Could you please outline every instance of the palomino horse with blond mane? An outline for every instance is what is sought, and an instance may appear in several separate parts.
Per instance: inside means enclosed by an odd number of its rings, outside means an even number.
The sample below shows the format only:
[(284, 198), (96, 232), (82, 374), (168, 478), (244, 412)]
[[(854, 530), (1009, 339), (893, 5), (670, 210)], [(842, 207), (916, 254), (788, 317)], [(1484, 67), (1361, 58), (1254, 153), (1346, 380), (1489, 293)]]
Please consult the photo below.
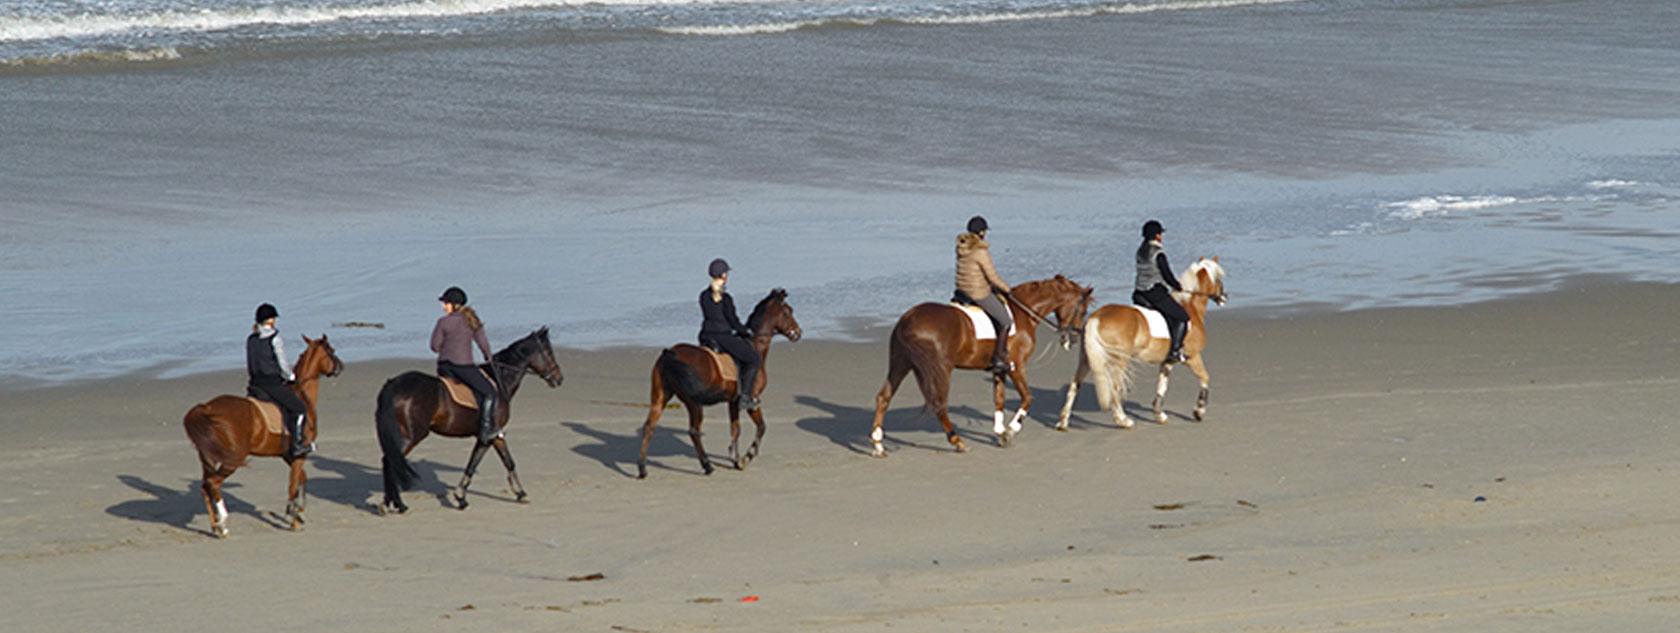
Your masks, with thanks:
[[(1093, 375), (1100, 407), (1109, 411), (1119, 428), (1132, 428), (1133, 422), (1124, 414), (1123, 401), (1129, 386), (1129, 365), (1134, 362), (1159, 365), (1159, 373), (1156, 396), (1152, 405), (1155, 422), (1164, 424), (1168, 421), (1162, 407), (1171, 372), (1171, 365), (1163, 363), (1171, 345), (1164, 332), (1152, 333), (1145, 312), (1135, 306), (1110, 304), (1100, 308), (1087, 319), (1083, 329), (1083, 353), (1059, 418), (1057, 430), (1066, 432), (1072, 407), (1080, 384), (1088, 374)], [(1200, 380), (1200, 390), (1194, 416), (1200, 422), (1205, 416), (1209, 393), (1209, 377), (1202, 354), (1207, 342), (1205, 319), (1209, 300), (1221, 305), (1225, 304), (1224, 270), (1215, 257), (1201, 259), (1190, 266), (1180, 278), (1181, 292), (1172, 293), (1190, 316), (1190, 325), (1183, 347), (1186, 363)]]
[[(275, 407), (269, 403), (259, 404), (251, 398), (229, 395), (223, 395), (193, 407), (185, 414), (183, 421), (186, 433), (198, 452), (202, 468), (202, 492), (211, 521), (211, 535), (224, 539), (228, 534), (226, 523), (228, 515), (221, 493), (221, 484), (252, 456), (281, 457), (286, 460), (290, 468), (287, 516), (294, 531), (302, 528), (306, 483), (305, 456), (294, 458), (286, 457), (289, 437), (278, 421), (280, 414), (277, 408), (265, 415), (258, 406)], [(292, 387), (306, 406), (305, 440), (312, 443), (317, 435), (316, 405), (319, 391), (319, 378), (337, 376), (344, 368), (324, 334), (320, 339), (313, 340), (303, 337), (307, 347), (295, 365), (296, 384)], [(271, 415), (273, 423), (264, 421)]]
[(900, 316), (890, 338), (888, 378), (876, 397), (876, 407), (871, 434), (872, 456), (885, 457), (882, 426), (885, 413), (902, 380), (913, 370), (928, 410), (936, 414), (950, 443), (958, 453), (967, 451), (951, 422), (946, 407), (953, 369), (987, 369), (997, 340), (1005, 340), (1014, 369), (1009, 375), (1021, 398), (1020, 407), (1007, 425), (1004, 421), (1005, 390), (1003, 376), (994, 376), (994, 430), (1001, 446), (1009, 446), (1033, 400), (1027, 381), (1027, 362), (1036, 348), (1036, 327), (1053, 313), (1063, 347), (1068, 348), (1088, 309), (1093, 290), (1059, 275), (1053, 278), (1016, 285), (1008, 300), (1017, 328), (1013, 337), (1001, 332), (993, 339), (978, 339), (973, 321), (960, 308), (938, 303), (921, 303)]

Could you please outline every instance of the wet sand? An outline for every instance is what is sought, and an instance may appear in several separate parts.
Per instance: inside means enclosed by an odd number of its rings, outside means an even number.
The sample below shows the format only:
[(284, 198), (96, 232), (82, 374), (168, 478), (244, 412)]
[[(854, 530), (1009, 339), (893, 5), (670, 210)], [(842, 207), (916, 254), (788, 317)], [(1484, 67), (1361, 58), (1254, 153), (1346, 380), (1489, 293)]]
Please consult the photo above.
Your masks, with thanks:
[[(557, 391), (529, 381), (515, 402), (509, 438), (532, 504), (510, 502), (498, 463), (487, 459), (465, 513), (444, 506), (436, 496), (458, 479), (467, 442), (431, 437), (413, 453), (423, 478), (407, 516), (377, 517), (378, 453), (372, 430), (374, 395), (385, 378), (425, 361), (357, 362), (323, 385), (321, 450), (310, 461), (309, 525), (301, 534), (280, 528), (286, 470), (278, 460), (258, 459), (229, 480), (230, 540), (212, 540), (197, 488), (198, 464), (179, 423), (191, 404), (242, 387), (242, 376), (226, 372), (164, 380), (142, 375), (56, 388), (2, 388), (4, 441), (0, 449), (0, 594), (8, 597), (7, 631), (223, 630), (275, 626), (291, 630), (846, 631), (1661, 630), (1680, 615), (1680, 507), (1671, 502), (1680, 482), (1680, 332), (1672, 327), (1680, 286), (1583, 282), (1550, 294), (1454, 308), (1393, 309), (1283, 317), (1214, 311), (1209, 362), (1214, 381), (1208, 421), (1189, 422), (1195, 380), (1181, 371), (1169, 397), (1170, 423), (1115, 430), (1085, 387), (1069, 434), (1051, 430), (1075, 356), (1065, 351), (1033, 365), (1034, 415), (1012, 449), (990, 440), (989, 387), (973, 372), (956, 378), (952, 411), (972, 451), (953, 455), (909, 383), (888, 417), (889, 459), (864, 454), (873, 397), (885, 369), (884, 343), (777, 342), (771, 358), (764, 454), (745, 471), (701, 476), (677, 410), (657, 430), (649, 480), (633, 479), (653, 348), (559, 353), (568, 381)], [(729, 431), (724, 409), (708, 410), (706, 446), (723, 467)]]

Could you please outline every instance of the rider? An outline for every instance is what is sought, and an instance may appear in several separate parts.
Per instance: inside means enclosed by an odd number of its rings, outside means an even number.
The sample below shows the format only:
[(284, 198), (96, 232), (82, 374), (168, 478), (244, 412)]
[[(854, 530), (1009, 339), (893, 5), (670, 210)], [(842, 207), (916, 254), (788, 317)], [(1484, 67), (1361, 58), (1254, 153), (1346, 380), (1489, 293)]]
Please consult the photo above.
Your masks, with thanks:
[(252, 397), (274, 403), (280, 407), (286, 420), (290, 422), (288, 431), (292, 437), (286, 452), (288, 457), (294, 459), (308, 454), (312, 448), (304, 440), (306, 405), (297, 395), (292, 386), (296, 379), (276, 327), (278, 311), (272, 304), (264, 303), (257, 308), (252, 334), (248, 336), (246, 348), (248, 376), (248, 394)]
[(479, 425), (477, 441), (481, 444), (489, 444), (495, 437), (495, 409), (497, 402), (497, 388), (472, 361), (472, 346), (476, 343), (487, 363), (492, 362), (491, 348), (481, 320), (474, 309), (467, 306), (467, 295), (460, 287), (449, 287), (439, 298), (445, 315), (437, 320), (430, 342), (431, 350), (438, 354), (437, 367), (438, 376), (452, 378), (466, 385), (473, 391), (479, 406)]
[(699, 337), (701, 345), (719, 349), (734, 358), (739, 367), (738, 395), (737, 400), (742, 409), (751, 411), (760, 407), (752, 392), (761, 360), (752, 342), (755, 333), (740, 322), (732, 297), (725, 290), (730, 270), (728, 263), (720, 258), (710, 262), (708, 269), (711, 280), (708, 288), (702, 291), (699, 298), (703, 321)]
[(1185, 361), (1182, 350), (1189, 318), (1184, 309), (1171, 295), (1171, 291), (1183, 291), (1173, 273), (1162, 247), (1163, 226), (1157, 220), (1148, 220), (1142, 228), (1143, 242), (1136, 252), (1137, 273), (1132, 299), (1136, 305), (1153, 309), (1161, 313), (1168, 323), (1171, 339), (1171, 348), (1164, 362), (1170, 364)]
[(969, 220), (966, 231), (957, 237), (956, 251), (957, 259), (954, 302), (979, 306), (993, 322), (997, 335), (990, 369), (995, 373), (1007, 373), (1013, 370), (1013, 364), (1009, 362), (1007, 342), (1013, 322), (1011, 311), (993, 291), (1006, 297), (1012, 288), (996, 273), (985, 237), (989, 227), (984, 217), (976, 216)]

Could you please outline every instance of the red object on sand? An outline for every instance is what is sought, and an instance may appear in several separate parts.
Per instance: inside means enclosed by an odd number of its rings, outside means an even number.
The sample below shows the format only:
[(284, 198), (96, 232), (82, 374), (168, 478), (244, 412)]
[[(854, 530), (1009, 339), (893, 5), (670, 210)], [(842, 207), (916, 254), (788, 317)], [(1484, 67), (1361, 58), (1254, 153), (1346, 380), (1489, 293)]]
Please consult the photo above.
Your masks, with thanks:
[(749, 595), (741, 598), (738, 602), (745, 603), (755, 603), (759, 601), (759, 595)]

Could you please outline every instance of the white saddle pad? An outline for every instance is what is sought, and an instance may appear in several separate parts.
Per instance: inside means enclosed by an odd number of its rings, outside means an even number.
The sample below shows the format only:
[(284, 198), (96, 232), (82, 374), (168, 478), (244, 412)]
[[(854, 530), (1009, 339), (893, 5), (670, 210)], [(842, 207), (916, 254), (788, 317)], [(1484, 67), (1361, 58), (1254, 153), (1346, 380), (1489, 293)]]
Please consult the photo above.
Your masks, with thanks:
[[(951, 307), (961, 310), (971, 319), (976, 336), (976, 340), (996, 340), (995, 328), (989, 316), (978, 306), (952, 303)], [(1018, 326), (1012, 322), (1009, 335), (1014, 336), (1018, 331)]]
[[(1164, 340), (1172, 338), (1165, 318), (1158, 311), (1133, 305), (1122, 306), (1141, 312), (1147, 323), (1151, 338)], [(1186, 331), (1188, 332), (1188, 325)]]

